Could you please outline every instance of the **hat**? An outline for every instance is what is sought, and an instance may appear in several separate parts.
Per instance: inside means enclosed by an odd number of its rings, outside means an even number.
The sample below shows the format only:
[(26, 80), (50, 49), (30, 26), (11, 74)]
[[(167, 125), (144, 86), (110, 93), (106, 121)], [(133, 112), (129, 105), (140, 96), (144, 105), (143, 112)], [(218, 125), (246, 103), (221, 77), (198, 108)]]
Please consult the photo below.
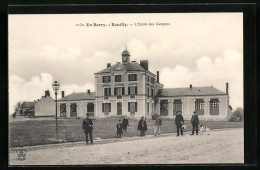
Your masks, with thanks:
[(195, 113), (196, 113), (196, 111), (192, 112)]
[(141, 116), (141, 118), (144, 118), (144, 116)]

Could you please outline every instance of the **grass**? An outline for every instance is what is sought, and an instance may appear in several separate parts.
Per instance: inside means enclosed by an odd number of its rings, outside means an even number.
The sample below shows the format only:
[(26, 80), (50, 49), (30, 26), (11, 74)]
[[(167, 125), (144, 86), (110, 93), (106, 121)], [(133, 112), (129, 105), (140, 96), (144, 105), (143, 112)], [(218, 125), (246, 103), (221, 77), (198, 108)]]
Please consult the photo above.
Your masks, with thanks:
[[(52, 139), (55, 139), (55, 119), (44, 120), (36, 119), (31, 119), (33, 120), (10, 122), (10, 147), (32, 146), (35, 145), (47, 144), (60, 143)], [(82, 123), (83, 119), (58, 119), (58, 139), (60, 139), (64, 142), (70, 142), (85, 141), (85, 135), (82, 130)], [(101, 119), (93, 120), (94, 127), (93, 134), (93, 138), (102, 138), (100, 139), (115, 138), (116, 136), (116, 124), (119, 118), (113, 118)], [(202, 124), (211, 128), (211, 129), (232, 128), (243, 128), (243, 122), (209, 122), (201, 121), (201, 125)], [(176, 132), (176, 127), (173, 120), (163, 120), (163, 123), (161, 131), (162, 134)], [(133, 119), (129, 119), (130, 124), (128, 128), (128, 132), (125, 136), (130, 137), (139, 135), (139, 132), (137, 130), (137, 125), (139, 120)], [(148, 129), (146, 132), (147, 135), (153, 134), (154, 120), (147, 120)], [(190, 122), (186, 121), (187, 130), (185, 131), (190, 131), (192, 128)]]

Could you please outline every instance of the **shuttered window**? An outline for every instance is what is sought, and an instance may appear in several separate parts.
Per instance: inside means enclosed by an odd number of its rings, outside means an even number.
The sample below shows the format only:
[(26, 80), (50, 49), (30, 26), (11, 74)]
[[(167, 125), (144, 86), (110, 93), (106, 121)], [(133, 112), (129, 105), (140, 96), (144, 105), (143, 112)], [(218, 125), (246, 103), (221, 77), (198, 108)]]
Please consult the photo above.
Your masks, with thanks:
[(128, 76), (128, 80), (131, 81), (137, 81), (137, 74), (129, 74)]
[(106, 112), (105, 113), (111, 112), (111, 103), (103, 103), (102, 106), (102, 112)]
[(103, 76), (103, 83), (109, 83), (110, 81), (110, 76)]
[(128, 112), (132, 113), (137, 112), (137, 102), (128, 102)]
[(133, 95), (137, 94), (137, 86), (133, 86), (128, 88), (128, 93), (129, 95)]
[(111, 96), (111, 88), (104, 88), (104, 96)]

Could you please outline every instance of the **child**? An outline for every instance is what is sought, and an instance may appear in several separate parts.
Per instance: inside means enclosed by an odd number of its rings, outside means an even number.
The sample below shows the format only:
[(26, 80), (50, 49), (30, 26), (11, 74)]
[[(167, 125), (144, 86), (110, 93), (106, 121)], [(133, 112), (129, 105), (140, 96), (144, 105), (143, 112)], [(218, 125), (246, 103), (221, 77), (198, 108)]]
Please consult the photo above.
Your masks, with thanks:
[(117, 138), (121, 138), (122, 130), (122, 124), (120, 119), (116, 126), (117, 130)]

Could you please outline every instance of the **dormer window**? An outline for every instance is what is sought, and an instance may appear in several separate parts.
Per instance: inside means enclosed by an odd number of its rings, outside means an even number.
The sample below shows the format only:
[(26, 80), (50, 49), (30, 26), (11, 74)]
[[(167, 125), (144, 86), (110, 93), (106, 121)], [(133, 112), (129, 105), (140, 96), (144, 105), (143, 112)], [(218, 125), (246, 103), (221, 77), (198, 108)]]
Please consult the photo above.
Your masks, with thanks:
[(121, 75), (115, 75), (115, 82), (121, 82), (122, 80), (121, 79)]

